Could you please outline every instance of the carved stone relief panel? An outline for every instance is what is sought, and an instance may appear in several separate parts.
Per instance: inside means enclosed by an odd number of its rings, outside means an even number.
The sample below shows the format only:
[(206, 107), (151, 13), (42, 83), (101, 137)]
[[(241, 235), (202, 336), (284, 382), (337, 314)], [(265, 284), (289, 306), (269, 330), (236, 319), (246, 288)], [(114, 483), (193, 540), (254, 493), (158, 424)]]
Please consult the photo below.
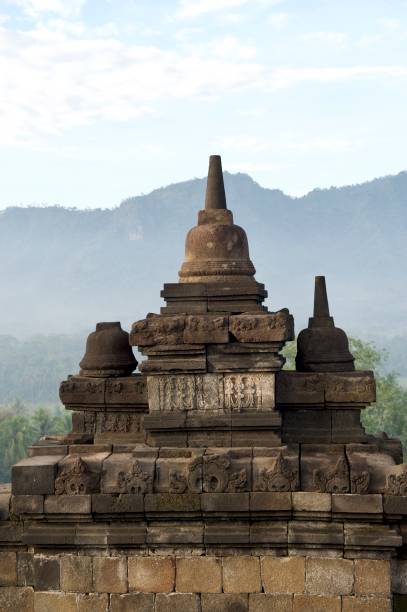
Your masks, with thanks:
[(148, 384), (149, 406), (150, 413), (155, 412), (166, 412), (200, 410), (222, 410), (224, 402), (223, 397), (223, 377), (219, 375), (205, 374), (207, 375), (174, 375), (154, 376), (148, 377)]
[(255, 449), (253, 460), (253, 490), (267, 492), (277, 492), (294, 491), (298, 490), (300, 484), (299, 479), (299, 452), (297, 444), (291, 448), (286, 446), (282, 447), (266, 449)]
[(207, 450), (203, 458), (203, 489), (207, 492), (243, 492), (251, 490), (252, 482), (251, 474), (252, 472), (252, 453), (251, 449), (229, 449), (215, 448)]
[(202, 491), (202, 456), (204, 451), (199, 449), (172, 449), (169, 448), (160, 450), (160, 455), (156, 462), (156, 476), (154, 486), (155, 491), (159, 492), (180, 493), (188, 493), (186, 492), (199, 493)]
[(143, 455), (135, 457), (129, 453), (114, 453), (104, 461), (101, 483), (101, 491), (104, 493), (149, 493), (153, 491), (153, 485), (155, 469), (155, 464), (157, 453), (157, 449), (143, 449)]
[(139, 433), (141, 430), (141, 416), (137, 414), (125, 412), (107, 412), (103, 413), (98, 413), (96, 419), (96, 432), (101, 433), (109, 432), (112, 433)]
[(224, 394), (225, 408), (229, 411), (233, 412), (250, 411), (261, 411), (273, 409), (275, 404), (275, 378), (273, 373), (268, 374), (230, 374), (224, 376)]

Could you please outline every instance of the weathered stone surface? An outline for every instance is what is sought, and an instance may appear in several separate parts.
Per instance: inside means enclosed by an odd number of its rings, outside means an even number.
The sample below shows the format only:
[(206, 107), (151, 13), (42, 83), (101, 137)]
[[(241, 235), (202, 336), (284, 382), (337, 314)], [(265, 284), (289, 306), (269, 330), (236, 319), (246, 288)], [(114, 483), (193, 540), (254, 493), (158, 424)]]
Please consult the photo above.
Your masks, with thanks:
[[(284, 363), (284, 358), (278, 353), (282, 343), (274, 345), (270, 343), (258, 344), (229, 343), (227, 344), (207, 345), (207, 368), (208, 372), (242, 373), (247, 376), (251, 375), (255, 376), (258, 373), (273, 373), (281, 369)], [(269, 404), (271, 400), (270, 389), (263, 388), (267, 400)], [(247, 403), (247, 397), (251, 397), (250, 387), (245, 394), (244, 403)], [(274, 406), (274, 385), (272, 398)]]
[(132, 523), (127, 520), (125, 523), (111, 523), (107, 529), (107, 544), (116, 546), (121, 545), (127, 546), (130, 545), (146, 544), (147, 530), (146, 523), (139, 521)]
[(183, 339), (186, 344), (192, 344), (196, 343), (200, 344), (221, 343), (227, 343), (229, 340), (229, 331), (228, 318), (227, 316), (208, 314), (196, 314), (194, 315), (190, 315), (185, 318), (185, 326), (183, 335)]
[(250, 501), (249, 493), (203, 493), (201, 496), (201, 506), (203, 514), (211, 514), (218, 515), (226, 513), (233, 513), (236, 515), (247, 513), (249, 510), (249, 499)]
[(341, 612), (341, 598), (337, 596), (307, 595), (295, 594), (293, 602), (293, 612)]
[(326, 374), (325, 391), (325, 396), (327, 404), (331, 404), (338, 405), (339, 403), (348, 404), (359, 404), (364, 406), (376, 401), (376, 387), (373, 372), (369, 371), (358, 371), (354, 372), (331, 372)]
[(223, 545), (228, 544), (232, 545), (249, 544), (250, 540), (250, 525), (246, 522), (225, 521), (213, 522), (211, 521), (205, 525), (204, 540), (205, 544), (214, 544)]
[(332, 512), (341, 515), (352, 515), (356, 514), (367, 515), (381, 514), (383, 511), (382, 495), (378, 494), (359, 495), (357, 494), (332, 494)]
[(402, 516), (407, 515), (407, 496), (405, 495), (401, 496), (385, 495), (383, 497), (383, 505), (384, 513), (390, 515), (398, 515)]
[(318, 409), (314, 410), (310, 409), (304, 410), (299, 410), (283, 410), (282, 435), (282, 440), (286, 443), (294, 442), (309, 443), (330, 443), (332, 439), (332, 418), (331, 411)]
[(407, 594), (407, 560), (403, 559), (393, 559), (392, 562), (391, 580), (392, 584), (392, 592), (400, 594)]
[(172, 593), (170, 594), (157, 594), (155, 601), (155, 612), (199, 612), (199, 599), (195, 594), (187, 593), (189, 594)]
[[(59, 396), (63, 404), (71, 407), (85, 405), (89, 407), (93, 406), (97, 407), (104, 404), (105, 392), (105, 378), (91, 378), (83, 376), (72, 376), (61, 383), (59, 390)], [(88, 431), (86, 427), (84, 431)]]
[(301, 521), (295, 520), (288, 523), (288, 540), (289, 544), (298, 544), (314, 546), (318, 545), (322, 546), (343, 547), (344, 539), (343, 523), (315, 521)]
[(142, 494), (94, 494), (92, 497), (92, 512), (96, 514), (135, 514), (142, 515), (144, 511), (144, 499)]
[(15, 552), (0, 552), (0, 586), (15, 586), (17, 583), (17, 561)]
[(133, 324), (130, 335), (130, 344), (136, 346), (172, 345), (177, 344), (182, 344), (184, 341), (185, 315), (168, 316), (149, 314), (147, 318), (136, 322)]
[(378, 597), (359, 597), (345, 596), (342, 600), (342, 612), (391, 612), (391, 602), (390, 598)]
[(402, 595), (394, 594), (393, 597), (393, 612), (406, 612), (407, 608), (407, 595)]
[(306, 591), (311, 594), (346, 595), (352, 593), (354, 581), (353, 561), (344, 559), (328, 559), (308, 558), (306, 564)]
[(328, 493), (317, 493), (311, 492), (300, 491), (292, 493), (292, 503), (294, 512), (323, 513), (331, 513), (331, 495)]
[(60, 559), (61, 569), (61, 590), (66, 591), (89, 593), (92, 589), (92, 558), (88, 556), (78, 555), (62, 555)]
[(50, 495), (45, 497), (44, 508), (45, 513), (54, 514), (90, 514), (91, 510), (91, 495)]
[(246, 448), (224, 449), (208, 448), (203, 458), (203, 490), (212, 493), (240, 493), (251, 490), (252, 482), (252, 448)]
[(292, 612), (293, 606), (293, 596), (290, 594), (265, 594), (249, 594), (249, 612)]
[(151, 545), (159, 545), (194, 544), (202, 544), (204, 540), (204, 531), (203, 524), (198, 522), (188, 522), (184, 523), (167, 521), (164, 523), (155, 522), (149, 524), (147, 531), (147, 543)]
[(55, 591), (60, 589), (60, 566), (59, 557), (34, 556), (34, 585), (36, 591)]
[(305, 557), (287, 557), (275, 558), (266, 556), (261, 559), (262, 569), (262, 575), (264, 591), (267, 593), (301, 593), (304, 591), (305, 579)]
[(349, 472), (343, 445), (325, 444), (303, 444), (301, 448), (301, 487), (307, 491), (315, 491), (323, 493), (346, 493), (350, 491)]
[(314, 373), (290, 371), (281, 371), (276, 373), (276, 401), (279, 406), (289, 405), (322, 407), (324, 404), (325, 375), (321, 373)]
[(202, 479), (203, 473), (202, 460), (203, 450), (199, 449), (187, 449), (183, 450), (175, 449), (164, 449), (160, 450), (159, 457), (156, 462), (156, 477), (154, 485), (155, 491), (179, 494), (192, 493), (200, 493), (202, 490)]
[(33, 514), (42, 513), (44, 510), (44, 496), (40, 495), (14, 495), (11, 499), (11, 505), (12, 513), (17, 515), (24, 514)]
[(108, 608), (109, 602), (109, 598), (108, 594), (104, 593), (81, 593), (77, 595), (77, 612), (105, 612)]
[(103, 462), (103, 472), (101, 480), (101, 489), (102, 493), (116, 493), (138, 495), (148, 493), (153, 491), (153, 484), (157, 451), (156, 449), (146, 449), (143, 457), (135, 457), (129, 453), (113, 453)]
[(195, 493), (176, 494), (168, 493), (157, 493), (155, 494), (147, 494), (144, 501), (145, 507), (145, 511), (147, 515), (172, 515), (188, 513), (200, 513), (201, 507), (201, 502), (200, 495)]
[(229, 329), (238, 342), (256, 343), (257, 342), (282, 342), (293, 339), (294, 327), (293, 317), (289, 313), (288, 309), (284, 309), (274, 313), (245, 313), (237, 315), (232, 315), (229, 320)]
[(273, 491), (277, 492), (294, 491), (299, 488), (299, 452), (297, 444), (288, 447), (255, 449), (253, 457), (253, 491)]
[(252, 523), (250, 527), (250, 542), (252, 545), (261, 544), (267, 544), (275, 546), (283, 546), (287, 545), (287, 522), (283, 521), (262, 521)]
[[(3, 612), (33, 612), (34, 606), (34, 593), (32, 587), (0, 587), (0, 610)], [(47, 610), (43, 611), (47, 612)]]
[(389, 495), (405, 495), (407, 492), (407, 464), (403, 463), (402, 464), (393, 466), (386, 469), (386, 483), (385, 487), (384, 492)]
[[(154, 612), (154, 595), (145, 593), (130, 593), (128, 594), (112, 594), (110, 601), (110, 612)], [(162, 612), (173, 609), (170, 608), (161, 607)], [(175, 608), (173, 608), (174, 612), (175, 612)]]
[(57, 470), (58, 463), (63, 459), (63, 455), (53, 455), (51, 456), (40, 456), (23, 459), (12, 467), (12, 493), (15, 495), (41, 495), (54, 493), (54, 482)]
[(70, 446), (70, 454), (58, 463), (58, 473), (55, 482), (55, 495), (82, 495), (100, 491), (100, 476), (103, 461), (109, 456), (110, 452), (97, 452), (97, 447), (91, 452), (80, 456), (79, 451), (75, 452)]
[(256, 557), (244, 556), (236, 556), (234, 557), (224, 557), (222, 561), (223, 577), (223, 591), (226, 593), (250, 593), (261, 592), (260, 560)]
[(225, 593), (219, 594), (212, 594), (204, 593), (201, 597), (202, 612), (212, 612), (216, 610), (216, 612), (248, 612), (249, 609), (248, 604), (248, 594), (229, 594)]
[(125, 593), (127, 590), (127, 561), (125, 557), (93, 557), (93, 583), (95, 592), (110, 593)]
[(220, 593), (222, 590), (222, 571), (221, 560), (214, 557), (192, 557), (188, 558), (178, 558), (176, 561), (176, 591), (180, 593)]
[(20, 586), (30, 586), (34, 585), (34, 573), (33, 554), (26, 552), (18, 552), (17, 555), (17, 584)]
[(216, 374), (174, 374), (169, 375), (155, 376), (148, 376), (148, 388), (150, 413), (181, 411), (213, 411), (218, 412), (224, 410), (224, 393), (223, 376)]
[(250, 494), (250, 509), (252, 513), (263, 515), (269, 514), (276, 517), (280, 516), (284, 517), (288, 517), (291, 515), (292, 503), (291, 493), (287, 492), (254, 492)]
[(346, 547), (365, 547), (373, 549), (399, 547), (402, 543), (402, 538), (397, 527), (389, 525), (362, 523), (350, 523), (345, 522), (344, 526), (345, 544)]
[(135, 557), (128, 557), (128, 574), (129, 590), (150, 593), (170, 592), (174, 590), (175, 572), (175, 562), (173, 558), (169, 557)]
[(355, 594), (360, 595), (390, 595), (390, 561), (386, 560), (357, 559), (354, 561), (355, 567)]
[(8, 519), (9, 517), (10, 503), (11, 493), (0, 493), (0, 521), (4, 521)]
[(377, 444), (347, 444), (346, 449), (347, 457), (350, 465), (351, 483), (351, 493), (375, 493), (384, 492), (386, 488), (388, 470), (394, 466), (395, 462), (393, 457), (389, 453), (380, 452)]
[(71, 593), (49, 592), (44, 592), (36, 591), (34, 594), (34, 612), (77, 612), (76, 598), (76, 594)]

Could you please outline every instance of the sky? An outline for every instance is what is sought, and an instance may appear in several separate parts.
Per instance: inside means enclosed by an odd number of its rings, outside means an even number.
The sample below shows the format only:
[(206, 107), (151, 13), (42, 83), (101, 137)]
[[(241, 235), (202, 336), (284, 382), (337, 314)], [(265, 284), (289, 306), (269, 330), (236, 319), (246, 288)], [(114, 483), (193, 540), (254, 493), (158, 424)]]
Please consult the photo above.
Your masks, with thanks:
[(221, 154), (225, 171), (249, 173), (262, 186), (281, 189), (288, 194), (301, 195), (312, 189), (356, 183), (406, 170), (407, 117), (407, 0), (0, 0), (0, 206), (56, 204), (81, 208), (114, 207), (123, 199), (172, 183), (206, 175), (208, 154)]

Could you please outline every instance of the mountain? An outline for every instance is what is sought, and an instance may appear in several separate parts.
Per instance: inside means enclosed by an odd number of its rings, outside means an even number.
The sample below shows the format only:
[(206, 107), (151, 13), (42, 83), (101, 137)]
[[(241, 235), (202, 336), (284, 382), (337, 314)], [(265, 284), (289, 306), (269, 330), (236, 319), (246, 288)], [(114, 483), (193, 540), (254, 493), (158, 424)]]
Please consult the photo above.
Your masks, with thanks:
[[(129, 198), (113, 209), (83, 210), (49, 207), (8, 208), (0, 213), (0, 333), (22, 338), (38, 334), (86, 334), (100, 320), (121, 320), (125, 327), (148, 312), (157, 312), (160, 306), (159, 292), (163, 282), (175, 282), (182, 259), (186, 231), (196, 223), (197, 212), (203, 205), (206, 179), (195, 179), (155, 190), (151, 194)], [(252, 260), (257, 268), (256, 279), (265, 283), (269, 291), (269, 305), (273, 310), (286, 306), (295, 314), (297, 332), (311, 314), (313, 298), (313, 276), (326, 275), (331, 309), (337, 324), (360, 336), (405, 335), (407, 331), (407, 286), (406, 282), (407, 240), (407, 171), (358, 185), (313, 191), (300, 198), (289, 197), (279, 190), (265, 189), (244, 174), (224, 174), (229, 209), (233, 210), (235, 222), (247, 230)]]

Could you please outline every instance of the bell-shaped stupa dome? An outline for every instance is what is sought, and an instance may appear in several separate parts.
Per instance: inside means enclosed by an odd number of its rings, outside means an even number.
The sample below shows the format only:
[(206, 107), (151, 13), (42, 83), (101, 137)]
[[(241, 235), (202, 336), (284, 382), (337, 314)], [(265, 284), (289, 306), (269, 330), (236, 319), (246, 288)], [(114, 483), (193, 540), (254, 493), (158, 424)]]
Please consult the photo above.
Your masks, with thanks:
[(88, 336), (86, 344), (86, 352), (80, 363), (80, 374), (84, 376), (97, 377), (126, 376), (131, 374), (137, 368), (137, 361), (134, 356), (133, 352), (129, 343), (129, 334), (121, 328), (120, 322), (100, 322), (96, 324), (96, 330)]
[(247, 237), (245, 231), (240, 227), (234, 224), (232, 212), (227, 209), (221, 161), (220, 155), (210, 155), (205, 204), (205, 209), (200, 211), (198, 215), (198, 224), (188, 232), (185, 249), (185, 259), (180, 271), (179, 276), (181, 283), (199, 283), (228, 282), (254, 281), (255, 269), (250, 259)]

